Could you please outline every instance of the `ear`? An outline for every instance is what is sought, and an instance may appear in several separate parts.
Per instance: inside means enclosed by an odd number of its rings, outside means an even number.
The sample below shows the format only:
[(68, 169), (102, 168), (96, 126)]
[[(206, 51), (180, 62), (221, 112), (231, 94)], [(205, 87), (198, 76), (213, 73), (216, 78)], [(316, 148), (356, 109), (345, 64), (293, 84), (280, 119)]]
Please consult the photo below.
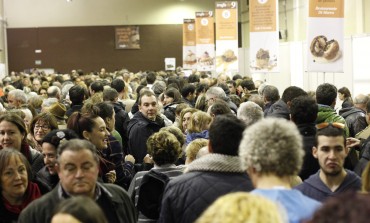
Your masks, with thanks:
[(57, 164), (56, 162), (55, 167), (56, 171), (60, 179), (61, 179), (59, 175), (61, 174), (61, 168), (58, 162)]
[(82, 134), (84, 138), (84, 139), (89, 140), (90, 140), (90, 133), (89, 132), (85, 130), (85, 132), (84, 130)]
[(212, 145), (211, 144), (209, 140), (208, 143), (208, 149), (209, 153), (213, 153)]
[(317, 156), (318, 148), (314, 146), (312, 148), (312, 154), (317, 160), (318, 157)]

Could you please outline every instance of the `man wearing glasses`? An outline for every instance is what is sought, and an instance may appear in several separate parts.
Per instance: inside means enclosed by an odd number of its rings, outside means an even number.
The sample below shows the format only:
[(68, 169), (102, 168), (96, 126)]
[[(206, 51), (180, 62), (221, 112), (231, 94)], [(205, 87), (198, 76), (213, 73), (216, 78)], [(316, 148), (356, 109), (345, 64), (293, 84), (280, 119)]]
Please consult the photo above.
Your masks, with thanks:
[(312, 175), (301, 184), (294, 188), (301, 191), (303, 194), (319, 201), (323, 201), (329, 197), (342, 193), (349, 190), (359, 190), (361, 187), (361, 179), (353, 172), (344, 168), (344, 162), (349, 150), (346, 146), (345, 125), (341, 123), (322, 123), (317, 125), (317, 131), (315, 139), (315, 145), (312, 150), (313, 156), (319, 161), (320, 169), (316, 174)]

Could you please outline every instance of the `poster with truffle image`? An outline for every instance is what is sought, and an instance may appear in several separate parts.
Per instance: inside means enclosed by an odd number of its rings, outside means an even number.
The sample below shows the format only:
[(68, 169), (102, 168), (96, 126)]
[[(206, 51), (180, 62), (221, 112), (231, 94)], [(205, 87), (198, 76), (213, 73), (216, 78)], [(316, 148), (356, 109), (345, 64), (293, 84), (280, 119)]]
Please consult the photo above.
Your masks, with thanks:
[(255, 73), (260, 72), (266, 73), (271, 72), (279, 72), (278, 60), (279, 54), (279, 45), (278, 10), (278, 0), (250, 0), (249, 12), (250, 24), (250, 71)]
[(195, 19), (184, 19), (183, 26), (183, 68), (186, 69), (194, 69), (197, 67), (196, 50), (196, 36), (195, 23)]
[(307, 43), (309, 48), (308, 53), (307, 71), (312, 72), (343, 72), (344, 67), (343, 66), (344, 30), (344, 0), (309, 0), (309, 7)]
[(238, 71), (238, 15), (238, 8), (237, 1), (224, 1), (220, 2), (216, 2), (216, 38), (216, 73), (224, 73), (232, 75)]
[(215, 55), (214, 32), (214, 24), (213, 11), (207, 12), (196, 12), (196, 47), (197, 69), (199, 71), (215, 71)]

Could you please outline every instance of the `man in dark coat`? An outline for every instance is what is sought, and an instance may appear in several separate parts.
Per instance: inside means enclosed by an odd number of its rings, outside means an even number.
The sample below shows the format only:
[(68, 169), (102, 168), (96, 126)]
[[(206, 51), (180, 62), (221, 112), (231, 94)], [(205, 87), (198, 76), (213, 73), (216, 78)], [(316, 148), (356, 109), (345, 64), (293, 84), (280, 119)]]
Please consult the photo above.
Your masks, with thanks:
[(129, 153), (134, 156), (135, 160), (139, 163), (142, 163), (144, 158), (147, 154), (147, 150), (146, 141), (153, 133), (158, 132), (161, 128), (165, 126), (164, 120), (157, 114), (158, 109), (157, 100), (154, 93), (149, 90), (147, 90), (140, 93), (140, 97), (138, 102), (139, 106), (139, 112), (137, 112), (129, 122), (128, 127), (128, 137), (129, 135), (128, 149)]
[(239, 145), (245, 125), (244, 123), (237, 119), (234, 115), (229, 114), (227, 115), (221, 115), (216, 117), (211, 125), (209, 132), (210, 141), (208, 147), (210, 154), (204, 156), (192, 162), (188, 166), (185, 174), (171, 180), (168, 184), (164, 193), (159, 222), (173, 223), (180, 222), (184, 223), (193, 222), (200, 216), (203, 211), (219, 197), (228, 193), (240, 191), (248, 192), (253, 189), (252, 183), (245, 170), (241, 166), (241, 162), (238, 156), (238, 149)]

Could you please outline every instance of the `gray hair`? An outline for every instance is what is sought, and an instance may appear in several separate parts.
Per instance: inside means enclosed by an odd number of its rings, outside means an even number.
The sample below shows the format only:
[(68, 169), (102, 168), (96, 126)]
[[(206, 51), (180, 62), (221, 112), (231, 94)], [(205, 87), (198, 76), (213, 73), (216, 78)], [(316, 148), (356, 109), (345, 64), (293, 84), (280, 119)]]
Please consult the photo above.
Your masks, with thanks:
[(212, 87), (207, 90), (206, 95), (208, 97), (213, 97), (211, 96), (224, 100), (226, 100), (226, 94), (222, 88), (220, 87)]
[(15, 99), (19, 101), (23, 104), (26, 104), (27, 102), (27, 97), (25, 92), (19, 89), (13, 89), (15, 90), (11, 90), (8, 95), (9, 97), (9, 95), (14, 96)]
[(261, 174), (272, 174), (281, 177), (297, 175), (302, 167), (304, 152), (302, 142), (302, 138), (297, 128), (294, 123), (284, 119), (268, 118), (262, 120), (244, 131), (242, 140), (239, 147), (239, 156), (241, 157), (243, 168), (253, 168)]
[(361, 94), (357, 95), (354, 99), (354, 104), (362, 104), (366, 105), (369, 100), (369, 97), (368, 96), (363, 94)]
[(50, 86), (47, 90), (47, 94), (49, 98), (54, 97), (56, 98), (61, 96), (61, 91), (59, 87), (55, 86)]
[(237, 115), (238, 119), (242, 120), (247, 126), (249, 126), (255, 123), (263, 118), (264, 114), (262, 109), (259, 105), (254, 102), (249, 101), (241, 104), (237, 111)]

